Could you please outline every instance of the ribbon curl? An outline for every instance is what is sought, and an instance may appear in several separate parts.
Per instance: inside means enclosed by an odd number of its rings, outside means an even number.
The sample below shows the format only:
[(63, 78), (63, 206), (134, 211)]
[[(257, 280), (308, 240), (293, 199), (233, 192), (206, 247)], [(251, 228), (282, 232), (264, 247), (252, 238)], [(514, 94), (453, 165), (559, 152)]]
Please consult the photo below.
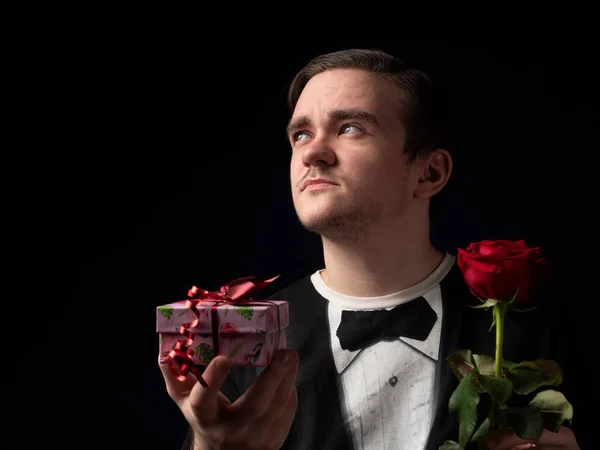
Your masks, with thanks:
[(215, 301), (211, 307), (213, 347), (217, 356), (219, 345), (218, 334), (217, 307), (222, 304), (239, 305), (244, 303), (253, 302), (252, 295), (277, 279), (279, 275), (270, 279), (253, 281), (255, 277), (245, 277), (233, 280), (225, 284), (217, 291), (209, 291), (193, 286), (188, 292), (188, 299), (184, 300), (186, 309), (190, 309), (197, 317), (193, 321), (180, 325), (179, 332), (187, 339), (179, 340), (168, 354), (167, 362), (171, 371), (179, 381), (184, 381), (191, 371), (203, 387), (208, 387), (198, 366), (191, 360), (195, 353), (190, 347), (193, 343), (194, 335), (189, 329), (196, 327), (200, 319), (200, 312), (197, 308), (205, 301)]

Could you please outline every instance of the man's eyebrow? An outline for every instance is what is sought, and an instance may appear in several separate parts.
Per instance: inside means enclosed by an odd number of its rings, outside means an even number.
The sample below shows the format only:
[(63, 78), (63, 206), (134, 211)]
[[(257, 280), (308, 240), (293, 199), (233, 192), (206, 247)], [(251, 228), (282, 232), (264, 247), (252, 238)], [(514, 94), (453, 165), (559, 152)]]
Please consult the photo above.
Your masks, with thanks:
[[(354, 120), (362, 120), (367, 121), (375, 125), (379, 126), (379, 122), (377, 118), (374, 114), (364, 110), (354, 108), (352, 109), (344, 109), (334, 110), (328, 113), (329, 120), (333, 121)], [(301, 116), (291, 120), (286, 129), (287, 135), (289, 136), (293, 135), (296, 131), (311, 124), (311, 122), (308, 116)]]
[(297, 131), (302, 128), (305, 127), (311, 123), (310, 119), (306, 116), (301, 116), (291, 120), (286, 129), (286, 132), (288, 137), (292, 135)]
[(343, 110), (335, 110), (329, 113), (330, 118), (338, 121), (349, 120), (363, 120), (371, 123), (375, 125), (379, 125), (379, 122), (377, 118), (374, 114), (364, 110), (358, 109), (345, 109)]

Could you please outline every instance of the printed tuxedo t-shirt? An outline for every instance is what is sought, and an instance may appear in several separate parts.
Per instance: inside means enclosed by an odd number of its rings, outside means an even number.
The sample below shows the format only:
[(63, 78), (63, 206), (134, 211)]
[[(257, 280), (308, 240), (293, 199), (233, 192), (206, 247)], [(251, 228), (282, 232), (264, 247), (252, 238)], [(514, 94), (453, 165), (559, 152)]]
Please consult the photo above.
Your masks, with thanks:
[[(358, 450), (403, 449), (416, 450), (425, 448), (432, 422), (435, 397), (435, 371), (439, 350), (442, 319), (442, 303), (440, 283), (454, 265), (455, 256), (447, 253), (442, 262), (426, 279), (406, 289), (386, 296), (365, 298), (346, 296), (333, 291), (326, 284), (317, 270), (310, 278), (318, 293), (328, 301), (328, 316), (333, 357), (340, 379), (339, 385), (344, 402), (342, 409), (345, 424), (354, 442), (354, 448)], [(364, 310), (389, 309), (420, 297), (424, 297), (436, 313), (438, 317), (427, 339), (422, 341), (402, 337), (393, 341), (382, 341), (362, 350), (350, 351), (341, 348), (336, 332), (341, 320), (342, 310)]]

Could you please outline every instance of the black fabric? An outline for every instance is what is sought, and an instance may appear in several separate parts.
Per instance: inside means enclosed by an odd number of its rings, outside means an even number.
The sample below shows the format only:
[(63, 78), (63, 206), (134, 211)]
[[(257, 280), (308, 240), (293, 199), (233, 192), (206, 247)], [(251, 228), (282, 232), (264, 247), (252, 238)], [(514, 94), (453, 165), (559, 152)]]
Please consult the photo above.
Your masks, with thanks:
[[(298, 351), (300, 362), (296, 383), (298, 394), (298, 408), (289, 434), (282, 448), (286, 450), (353, 450), (352, 439), (344, 426), (342, 412), (343, 399), (338, 388), (339, 375), (336, 370), (331, 349), (326, 300), (318, 294), (308, 276), (268, 298), (272, 300), (284, 300), (290, 303), (290, 325), (287, 331), (288, 347)], [(476, 353), (494, 355), (495, 345), (495, 333), (489, 330), (492, 318), (491, 311), (469, 308), (467, 301), (474, 305), (478, 302), (469, 291), (464, 282), (459, 268), (456, 263), (441, 283), (443, 306), (440, 352), (436, 369), (436, 399), (434, 408), (432, 429), (425, 450), (436, 450), (446, 440), (458, 440), (458, 426), (456, 417), (448, 412), (449, 399), (458, 382), (445, 357), (454, 350), (467, 348)], [(565, 336), (558, 333), (555, 326), (557, 315), (552, 297), (540, 295), (539, 308), (526, 313), (508, 312), (506, 319), (504, 358), (516, 362), (544, 357), (557, 360), (564, 368)], [(257, 369), (250, 367), (234, 367), (223, 389), (223, 393), (234, 402), (257, 376)], [(483, 395), (479, 408), (480, 422), (488, 414), (489, 403)], [(510, 399), (511, 404), (526, 404), (534, 394)], [(564, 376), (565, 382), (559, 389), (564, 392), (570, 391), (568, 370)], [(190, 442), (187, 438), (182, 449), (190, 449)]]
[(383, 340), (391, 341), (402, 336), (422, 341), (427, 338), (437, 319), (437, 315), (425, 298), (421, 297), (395, 307), (389, 310), (368, 310), (363, 311), (347, 310), (342, 310), (341, 321), (336, 333), (342, 349), (353, 351), (367, 347)]
[(309, 277), (306, 277), (295, 284), (270, 298), (288, 301), (290, 308), (290, 324), (287, 335), (288, 347), (298, 351), (300, 361), (296, 383), (299, 403), (292, 427), (282, 449), (287, 450), (309, 450), (320, 449), (343, 450), (352, 449), (352, 443), (344, 427), (341, 406), (343, 402), (338, 389), (338, 375), (334, 362), (330, 342), (330, 336), (327, 313), (327, 301), (316, 292)]

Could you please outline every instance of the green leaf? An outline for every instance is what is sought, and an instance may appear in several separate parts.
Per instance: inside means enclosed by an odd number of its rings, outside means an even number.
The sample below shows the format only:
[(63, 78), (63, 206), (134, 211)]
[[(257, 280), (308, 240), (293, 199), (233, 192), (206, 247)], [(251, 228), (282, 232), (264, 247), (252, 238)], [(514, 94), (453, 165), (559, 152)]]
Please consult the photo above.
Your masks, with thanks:
[(516, 299), (520, 290), (520, 287), (517, 287), (517, 289), (515, 293), (511, 298), (508, 303), (510, 304), (514, 303), (514, 302)]
[(563, 413), (559, 411), (541, 411), (543, 423), (544, 428), (557, 433), (565, 421), (563, 417)]
[(254, 311), (252, 307), (246, 306), (237, 306), (233, 308), (235, 309), (235, 311), (247, 320), (250, 321), (252, 318)]
[(173, 312), (173, 308), (171, 306), (163, 305), (157, 307), (157, 311), (168, 320), (170, 320), (172, 316)]
[(487, 309), (494, 306), (495, 304), (499, 303), (499, 300), (493, 299), (488, 299), (480, 305), (475, 305), (477, 306), (468, 305), (472, 308), (479, 309)]
[(495, 374), (495, 359), (489, 355), (485, 355), (473, 354), (472, 358), (479, 373), (486, 375), (490, 375), (490, 376)]
[(511, 369), (520, 365), (522, 363), (515, 363), (504, 359), (503, 358), (502, 363), (503, 368), (507, 369)]
[(471, 351), (467, 349), (460, 349), (451, 353), (446, 359), (449, 363), (456, 377), (460, 380), (466, 375), (470, 373), (474, 370), (475, 364), (472, 355)]
[(573, 407), (563, 394), (555, 390), (548, 389), (538, 393), (528, 405), (541, 411), (544, 421), (549, 425), (549, 429), (556, 430), (565, 422), (571, 423), (573, 416)]
[(489, 329), (488, 328), (488, 332), (491, 332), (494, 327), (496, 324), (496, 314), (492, 314), (492, 322)]
[[(506, 377), (512, 381), (514, 392), (520, 395), (525, 395), (530, 393), (543, 386), (559, 386), (562, 382), (562, 371), (559, 365), (556, 361), (539, 359), (534, 361), (525, 361), (507, 368)], [(506, 362), (504, 365), (507, 366)]]
[(452, 441), (446, 440), (443, 445), (440, 446), (439, 445), (438, 450), (461, 450), (459, 444), (454, 441)]
[(503, 417), (503, 421), (513, 430), (516, 435), (522, 439), (533, 440), (537, 439), (543, 431), (543, 422), (541, 412), (535, 408), (528, 406), (523, 407), (510, 407), (500, 412)]
[(481, 386), (492, 398), (496, 403), (501, 404), (505, 403), (511, 397), (513, 385), (511, 381), (503, 377), (497, 376), (491, 376), (479, 374), (477, 378)]
[(517, 312), (526, 312), (531, 311), (537, 308), (539, 306), (537, 305), (531, 307), (519, 309), (520, 308), (516, 308), (511, 305), (509, 308), (511, 310)]
[(475, 441), (476, 440), (481, 440), (485, 438), (490, 432), (491, 428), (491, 421), (489, 417), (488, 417), (481, 424), (473, 435), (471, 439), (471, 440)]
[(449, 401), (449, 410), (458, 415), (459, 431), (459, 442), (460, 448), (464, 448), (466, 444), (469, 440), (475, 429), (477, 418), (477, 406), (480, 399), (476, 382), (476, 373), (471, 373), (461, 379), (457, 387), (452, 394)]
[(259, 358), (262, 350), (262, 346), (258, 348), (258, 350), (257, 351), (255, 346), (255, 353), (252, 358), (252, 362), (255, 363)]
[(563, 378), (563, 374), (562, 370), (560, 366), (557, 361), (552, 360), (542, 359), (538, 359), (533, 361), (533, 362), (541, 372), (545, 374), (549, 380), (553, 381), (557, 385), (561, 385)]
[(195, 354), (201, 362), (208, 364), (215, 356), (215, 350), (206, 343), (202, 343), (195, 347)]

